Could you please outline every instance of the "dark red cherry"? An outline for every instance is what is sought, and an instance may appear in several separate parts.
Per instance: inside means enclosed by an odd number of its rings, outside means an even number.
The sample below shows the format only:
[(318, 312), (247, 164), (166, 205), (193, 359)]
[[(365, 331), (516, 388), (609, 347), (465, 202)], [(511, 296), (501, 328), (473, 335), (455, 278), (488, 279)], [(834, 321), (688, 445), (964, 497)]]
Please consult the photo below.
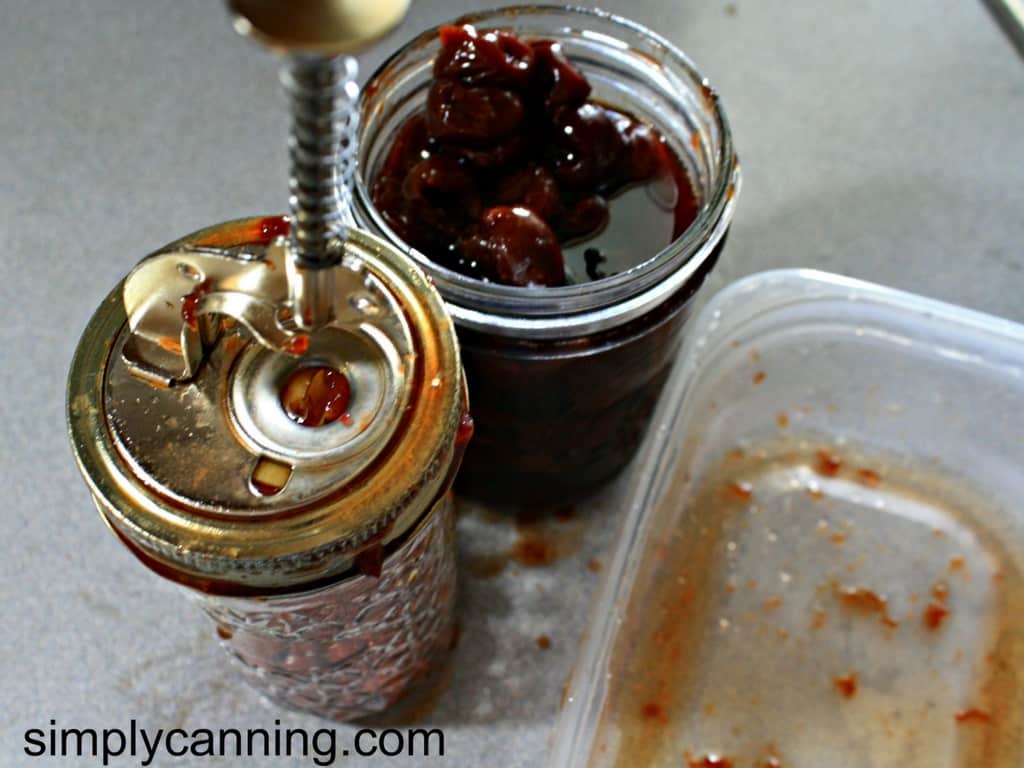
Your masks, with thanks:
[(554, 174), (560, 183), (579, 189), (585, 188), (592, 189), (604, 181), (616, 167), (624, 150), (623, 140), (614, 122), (605, 109), (591, 102), (575, 108), (563, 107), (558, 110), (554, 120), (552, 157)]
[(434, 81), (429, 91), (427, 105), (427, 126), (430, 136), (441, 141), (491, 142), (511, 134), (523, 122), (524, 108), (521, 98), (511, 91), (494, 87), (473, 87), (449, 80)]
[(399, 128), (392, 145), (383, 163), (380, 171), (380, 175), (403, 175), (408, 169), (422, 158), (422, 153), (428, 149), (429, 139), (427, 131), (427, 123), (425, 114), (416, 114), (408, 120)]
[(522, 286), (560, 286), (565, 284), (564, 262), (558, 239), (554, 233), (540, 217), (525, 208), (500, 206), (486, 210), (473, 229), (461, 242), (461, 256), (469, 263), (475, 263), (483, 276), (500, 284)]
[(402, 189), (403, 195), (411, 201), (422, 201), (435, 202), (439, 196), (477, 197), (476, 182), (474, 176), (453, 157), (438, 154), (422, 159), (409, 170), (403, 182)]
[(570, 106), (575, 107), (583, 104), (590, 95), (591, 88), (589, 83), (581, 72), (571, 64), (564, 54), (559, 43), (547, 39), (531, 43), (535, 58), (534, 71), (534, 86), (537, 92), (542, 95), (544, 106), (549, 113), (562, 106)]
[(565, 240), (574, 240), (595, 235), (605, 228), (608, 222), (609, 212), (607, 201), (600, 195), (595, 194), (581, 199), (564, 212), (558, 227), (559, 235)]
[(488, 171), (515, 163), (524, 154), (524, 143), (523, 136), (519, 133), (514, 133), (495, 142), (482, 147), (468, 144), (447, 144), (443, 146), (442, 151), (464, 161), (470, 166), (483, 171)]
[(630, 182), (648, 179), (664, 170), (667, 165), (665, 155), (666, 149), (663, 139), (651, 126), (633, 121), (623, 133), (625, 148), (619, 165), (619, 169), (624, 181)]
[(530, 165), (503, 178), (496, 189), (495, 200), (503, 205), (524, 207), (532, 211), (546, 222), (552, 222), (558, 213), (560, 206), (560, 196), (557, 182), (551, 172), (540, 165)]
[(511, 33), (492, 31), (480, 33), (471, 25), (456, 26), (448, 25), (440, 28), (441, 49), (434, 61), (434, 77), (441, 79), (456, 79), (465, 84), (478, 85), (493, 85), (519, 87), (526, 84), (531, 76), (534, 59), (534, 50)]

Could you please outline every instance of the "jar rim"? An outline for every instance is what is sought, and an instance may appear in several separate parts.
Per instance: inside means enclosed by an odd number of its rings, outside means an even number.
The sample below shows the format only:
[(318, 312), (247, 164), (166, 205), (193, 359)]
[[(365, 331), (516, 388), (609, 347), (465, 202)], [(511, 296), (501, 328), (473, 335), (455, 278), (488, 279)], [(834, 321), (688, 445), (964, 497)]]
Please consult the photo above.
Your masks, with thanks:
[(636, 22), (603, 10), (567, 5), (523, 5), (467, 14), (422, 32), (391, 55), (371, 75), (360, 99), (363, 106), (381, 89), (377, 85), (410, 54), (432, 44), (442, 27), (452, 24), (472, 24), (500, 28), (517, 18), (556, 13), (601, 23), (630, 34), (655, 47), (661, 55), (656, 63), (663, 68), (672, 68), (700, 86), (705, 107), (721, 139), (712, 166), (718, 168), (701, 210), (685, 231), (653, 255), (615, 275), (568, 286), (509, 286), (480, 280), (442, 266), (403, 241), (388, 225), (372, 202), (362, 168), (357, 166), (354, 182), (356, 202), (375, 227), (430, 274), (445, 299), (449, 311), (460, 325), (512, 335), (539, 337), (565, 336), (568, 330), (582, 334), (610, 325), (628, 322), (678, 288), (705, 262), (729, 226), (740, 185), (740, 173), (729, 124), (718, 94), (685, 53), (657, 33)]

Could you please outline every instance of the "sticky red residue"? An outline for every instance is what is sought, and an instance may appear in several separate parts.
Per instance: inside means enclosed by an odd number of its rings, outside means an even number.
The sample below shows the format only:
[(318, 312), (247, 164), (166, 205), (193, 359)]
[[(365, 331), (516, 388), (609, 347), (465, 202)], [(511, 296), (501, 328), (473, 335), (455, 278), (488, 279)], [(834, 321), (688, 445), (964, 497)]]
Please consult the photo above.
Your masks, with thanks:
[(233, 636), (233, 631), (229, 627), (222, 625), (217, 625), (216, 632), (219, 637), (224, 640), (230, 640)]
[(876, 487), (880, 485), (881, 481), (881, 476), (876, 472), (870, 469), (862, 468), (857, 471), (857, 478), (860, 483), (870, 487)]
[(211, 283), (208, 278), (195, 286), (191, 292), (182, 297), (181, 314), (182, 319), (191, 329), (198, 329), (198, 323), (196, 314), (200, 300), (210, 292), (211, 288)]
[(669, 721), (667, 715), (662, 707), (657, 702), (649, 702), (642, 707), (642, 714), (645, 719), (657, 722), (661, 724), (665, 724)]
[(282, 486), (262, 481), (255, 478), (250, 478), (250, 482), (254, 490), (261, 496), (273, 496), (280, 492), (284, 488)]
[(474, 419), (470, 413), (467, 411), (461, 415), (455, 438), (455, 445), (462, 446), (467, 445), (474, 433), (475, 427)]
[(959, 711), (955, 714), (955, 721), (958, 723), (970, 724), (968, 723), (986, 724), (991, 721), (991, 713), (977, 708), (967, 708)]
[(856, 695), (858, 688), (858, 682), (856, 672), (850, 672), (846, 675), (833, 678), (833, 684), (838, 691), (846, 698), (851, 698)]
[(933, 598), (926, 607), (923, 613), (922, 620), (925, 627), (933, 631), (939, 629), (942, 624), (950, 613), (947, 601), (949, 592), (947, 583), (939, 581), (933, 586), (931, 592)]
[(838, 591), (838, 595), (844, 604), (850, 607), (871, 612), (886, 612), (888, 605), (887, 599), (879, 595), (874, 591), (865, 587), (840, 587)]
[(702, 142), (699, 133), (695, 132), (691, 134), (690, 140), (691, 146), (695, 152), (699, 152), (702, 146)]
[(949, 571), (958, 571), (963, 569), (965, 565), (965, 558), (962, 556), (955, 556), (950, 559), (949, 564)]
[(923, 613), (923, 622), (926, 627), (933, 631), (939, 629), (942, 624), (951, 611), (947, 607), (936, 601), (931, 601), (925, 609)]
[(281, 392), (281, 404), (291, 420), (303, 426), (317, 427), (339, 420), (349, 426), (352, 420), (347, 411), (351, 397), (351, 386), (345, 374), (336, 369), (324, 366), (310, 366), (296, 369), (286, 380)]
[(601, 571), (603, 567), (601, 561), (595, 558), (591, 558), (587, 563), (587, 567), (590, 572), (597, 573)]
[(300, 356), (305, 354), (309, 350), (310, 339), (308, 335), (302, 334), (297, 334), (286, 341), (283, 347), (283, 351), (289, 354)]
[(167, 336), (161, 336), (158, 341), (160, 347), (165, 350), (174, 353), (182, 353), (182, 347), (179, 341)]
[(544, 650), (550, 649), (551, 645), (551, 640), (549, 636), (544, 633), (536, 638), (536, 642), (539, 649)]
[(531, 537), (520, 537), (516, 542), (510, 557), (522, 565), (529, 567), (541, 567), (553, 563), (557, 558), (557, 551), (553, 543), (544, 539)]
[(765, 372), (761, 371), (757, 371), (752, 378), (752, 384), (757, 385), (761, 383), (765, 380), (766, 376)]
[(273, 216), (261, 219), (258, 224), (258, 237), (257, 242), (263, 244), (269, 243), (278, 236), (286, 236), (289, 232), (289, 222), (284, 216)]
[(354, 424), (353, 419), (350, 413), (344, 411), (338, 419), (344, 426), (350, 427)]
[(817, 459), (816, 469), (819, 474), (831, 477), (838, 475), (842, 465), (842, 461), (837, 455), (826, 450), (819, 450), (816, 455)]
[(749, 501), (753, 495), (753, 487), (749, 482), (739, 481), (733, 481), (726, 486), (725, 491), (725, 495), (730, 498), (739, 501)]
[(879, 613), (881, 623), (890, 628), (895, 628), (899, 624), (888, 614), (888, 599), (865, 587), (841, 587), (833, 585), (834, 591), (845, 606), (864, 612)]
[(355, 559), (355, 565), (358, 571), (364, 575), (376, 578), (379, 577), (382, 571), (383, 559), (383, 548), (379, 543), (359, 553)]

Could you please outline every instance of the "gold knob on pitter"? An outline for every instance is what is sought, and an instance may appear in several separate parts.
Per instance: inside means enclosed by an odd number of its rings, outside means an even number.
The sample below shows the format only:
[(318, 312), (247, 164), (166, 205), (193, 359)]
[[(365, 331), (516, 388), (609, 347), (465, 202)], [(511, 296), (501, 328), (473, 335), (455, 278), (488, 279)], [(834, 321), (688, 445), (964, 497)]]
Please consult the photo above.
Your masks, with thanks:
[(370, 44), (398, 24), (408, 8), (409, 0), (228, 0), (237, 32), (261, 43), (275, 53), (286, 57), (280, 76), (290, 101), (292, 122), (289, 146), (291, 165), (290, 194), (289, 280), (290, 298), (297, 327), (310, 332), (330, 322), (335, 288), (333, 267), (341, 261), (347, 228), (352, 222), (350, 211), (355, 164), (358, 117), (357, 62), (350, 54)]
[(388, 32), (402, 20), (409, 6), (409, 0), (229, 0), (228, 4), (234, 15), (234, 27), (240, 34), (257, 40), (278, 53), (340, 54), (356, 52)]

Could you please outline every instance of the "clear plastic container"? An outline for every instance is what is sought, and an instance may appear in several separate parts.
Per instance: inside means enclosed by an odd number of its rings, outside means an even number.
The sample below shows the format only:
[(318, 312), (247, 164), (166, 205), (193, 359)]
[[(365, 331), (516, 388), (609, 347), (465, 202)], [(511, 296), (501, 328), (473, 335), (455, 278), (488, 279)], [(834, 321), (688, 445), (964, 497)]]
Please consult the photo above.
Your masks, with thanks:
[(1024, 691), (1020, 679), (1024, 654), (1024, 326), (847, 278), (806, 271), (776, 271), (745, 278), (713, 298), (697, 318), (667, 387), (638, 465), (626, 524), (569, 687), (549, 765), (561, 768), (620, 766), (799, 766), (862, 768), (1024, 765)]

